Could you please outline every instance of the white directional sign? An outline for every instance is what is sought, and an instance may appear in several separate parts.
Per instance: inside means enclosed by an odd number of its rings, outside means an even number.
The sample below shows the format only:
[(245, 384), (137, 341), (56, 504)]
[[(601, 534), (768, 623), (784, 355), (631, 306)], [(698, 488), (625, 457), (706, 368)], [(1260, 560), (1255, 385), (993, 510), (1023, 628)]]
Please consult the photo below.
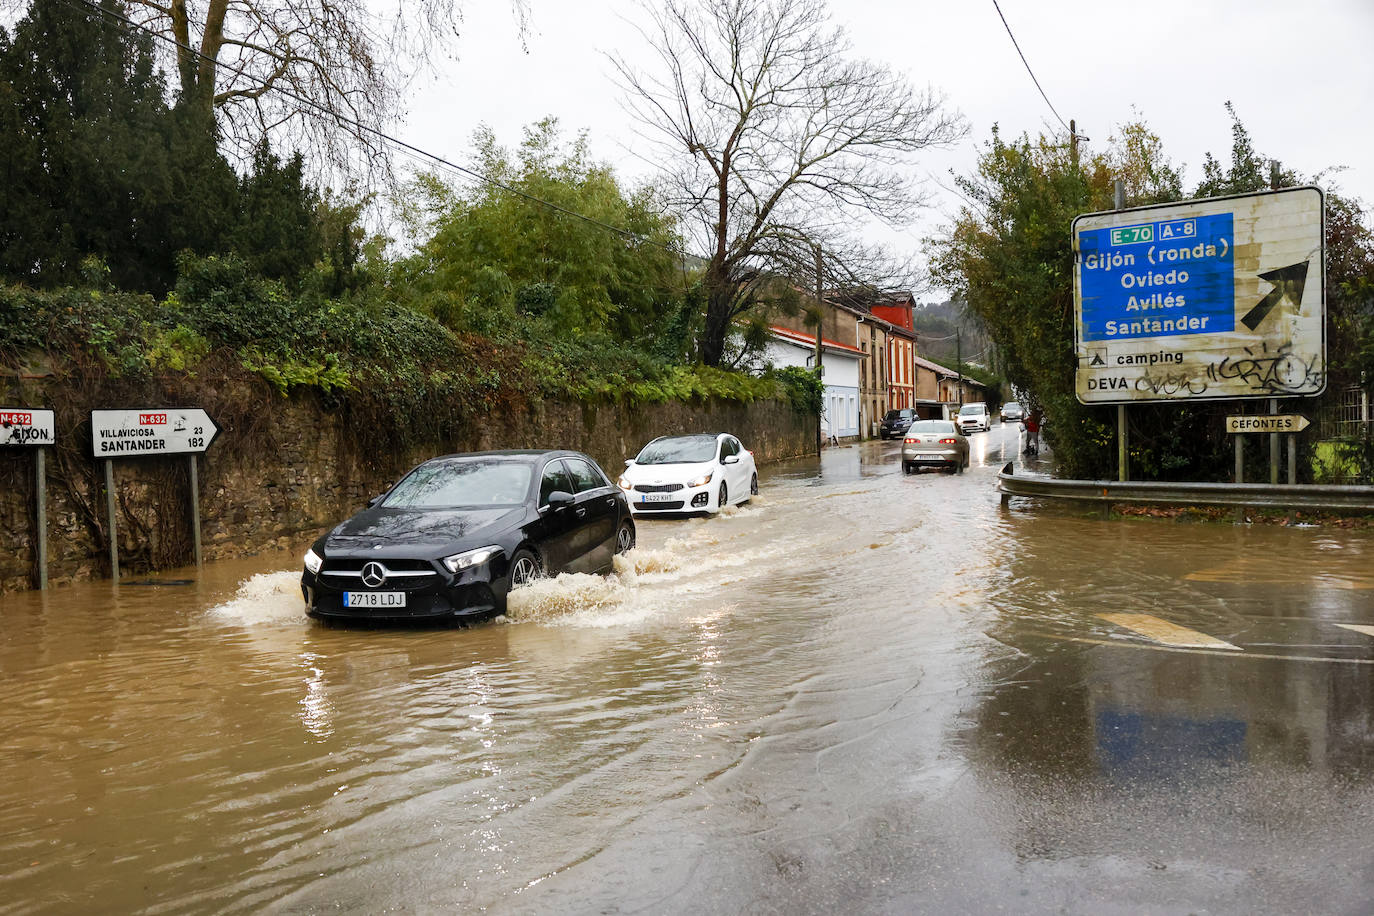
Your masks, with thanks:
[(0, 446), (49, 446), (55, 444), (55, 417), (54, 410), (10, 407), (0, 407)]
[(1311, 422), (1303, 415), (1235, 415), (1227, 417), (1227, 433), (1297, 433), (1307, 428)]
[(91, 415), (94, 457), (101, 458), (197, 453), (204, 453), (219, 430), (202, 408), (142, 408), (122, 410), (92, 410)]
[(1304, 187), (1244, 196), (1217, 198), (1079, 216), (1073, 224), (1078, 399), (1084, 403), (1316, 396), (1325, 390), (1324, 203), (1320, 188)]

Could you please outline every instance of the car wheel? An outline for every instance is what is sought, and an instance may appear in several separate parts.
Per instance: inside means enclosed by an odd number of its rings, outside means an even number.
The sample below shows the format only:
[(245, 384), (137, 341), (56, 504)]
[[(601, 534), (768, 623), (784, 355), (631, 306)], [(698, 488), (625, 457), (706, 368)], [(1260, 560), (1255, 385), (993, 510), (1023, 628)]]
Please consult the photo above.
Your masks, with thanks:
[(757, 496), (759, 492), (758, 478), (756, 473), (754, 473), (751, 478), (750, 491), (750, 496)]
[(719, 488), (718, 495), (718, 501), (717, 512), (728, 505), (728, 489), (726, 483), (722, 481)]
[(634, 526), (627, 520), (621, 523), (617, 533), (616, 546), (615, 550), (616, 554), (623, 554), (627, 553), (635, 547), (636, 541), (636, 534)]
[(516, 551), (511, 561), (509, 576), (509, 589), (511, 590), (528, 584), (542, 575), (542, 565), (537, 556), (532, 552), (523, 548)]

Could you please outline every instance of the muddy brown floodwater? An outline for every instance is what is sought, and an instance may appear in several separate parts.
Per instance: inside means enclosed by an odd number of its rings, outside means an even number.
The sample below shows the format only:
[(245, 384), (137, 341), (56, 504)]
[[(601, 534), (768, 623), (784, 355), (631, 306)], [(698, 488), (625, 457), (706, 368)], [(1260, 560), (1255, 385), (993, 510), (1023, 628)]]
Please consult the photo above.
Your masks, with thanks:
[(519, 593), (508, 618), (464, 630), (325, 629), (303, 617), (297, 552), (162, 574), (151, 585), (87, 585), (0, 599), (0, 912), (678, 912), (682, 913), (1367, 910), (1371, 901), (1374, 744), (1374, 542), (1368, 532), (1099, 519), (1058, 507), (998, 504), (994, 472), (1017, 448), (1014, 428), (974, 436), (974, 467), (965, 475), (901, 475), (893, 443), (828, 450), (822, 459), (766, 467), (755, 503), (716, 519), (642, 521), (638, 546), (614, 577), (560, 576)]

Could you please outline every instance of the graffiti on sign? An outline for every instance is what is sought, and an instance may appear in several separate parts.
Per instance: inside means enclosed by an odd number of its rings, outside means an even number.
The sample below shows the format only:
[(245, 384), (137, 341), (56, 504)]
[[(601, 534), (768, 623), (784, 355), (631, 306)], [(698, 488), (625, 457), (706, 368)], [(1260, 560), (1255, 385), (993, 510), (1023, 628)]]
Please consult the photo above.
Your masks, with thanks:
[(1256, 393), (1262, 395), (1291, 395), (1324, 387), (1325, 375), (1321, 368), (1313, 365), (1295, 351), (1292, 342), (1286, 342), (1271, 354), (1264, 344), (1257, 353), (1246, 347), (1243, 355), (1236, 357), (1228, 356), (1208, 368), (1209, 377), (1218, 381), (1242, 381)]

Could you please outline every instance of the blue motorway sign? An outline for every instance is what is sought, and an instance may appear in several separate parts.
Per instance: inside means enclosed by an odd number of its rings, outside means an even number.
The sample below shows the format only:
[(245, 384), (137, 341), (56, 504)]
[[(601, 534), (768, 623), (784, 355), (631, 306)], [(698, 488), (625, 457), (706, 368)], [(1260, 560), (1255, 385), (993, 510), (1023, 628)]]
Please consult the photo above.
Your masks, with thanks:
[(1224, 332), (1234, 330), (1234, 250), (1233, 217), (1231, 213), (1210, 215), (1080, 231), (1082, 341), (1094, 341)]

